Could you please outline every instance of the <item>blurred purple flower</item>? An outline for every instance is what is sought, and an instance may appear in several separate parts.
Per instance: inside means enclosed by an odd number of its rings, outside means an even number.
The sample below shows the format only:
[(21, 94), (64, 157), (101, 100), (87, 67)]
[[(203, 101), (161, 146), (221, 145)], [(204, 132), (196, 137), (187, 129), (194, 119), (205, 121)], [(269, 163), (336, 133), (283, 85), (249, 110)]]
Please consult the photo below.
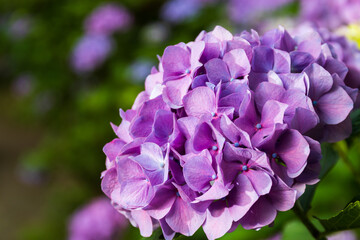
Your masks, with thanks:
[(253, 23), (259, 19), (265, 14), (275, 10), (281, 7), (294, 1), (295, 0), (258, 0), (254, 1), (242, 0), (230, 0), (228, 6), (228, 10), (230, 17), (234, 22), (244, 24), (249, 24)]
[(68, 235), (69, 233), (68, 240), (112, 240), (116, 238), (127, 226), (127, 222), (124, 216), (115, 210), (112, 206), (109, 199), (104, 198), (98, 198), (93, 200), (89, 203), (76, 211), (71, 218), (69, 224)]
[(328, 240), (356, 240), (358, 239), (355, 233), (354, 232), (349, 230), (350, 231), (344, 231), (333, 234), (327, 237)]
[(29, 33), (31, 31), (32, 23), (31, 19), (28, 17), (20, 17), (22, 18), (18, 18), (11, 22), (8, 31), (10, 36), (14, 39), (19, 40), (25, 38)]
[(180, 23), (184, 21), (193, 17), (200, 11), (204, 4), (202, 1), (198, 0), (171, 0), (166, 2), (163, 6), (161, 10), (161, 15), (164, 20), (174, 23)]
[(94, 70), (102, 64), (106, 60), (110, 53), (113, 48), (113, 42), (109, 37), (101, 35), (86, 35), (80, 39), (77, 43), (73, 50), (71, 58), (71, 63), (74, 70), (79, 73), (86, 72), (90, 72)]
[(85, 21), (85, 30), (87, 34), (91, 34), (110, 35), (117, 31), (124, 30), (130, 26), (132, 22), (132, 17), (126, 8), (118, 4), (112, 3), (107, 3), (100, 6), (94, 10), (91, 14)]
[(27, 96), (32, 91), (33, 85), (33, 80), (34, 80), (32, 76), (27, 74), (22, 74), (24, 75), (21, 75), (14, 80), (12, 87), (13, 91), (17, 96), (22, 97)]
[(300, 11), (300, 19), (307, 22), (315, 23), (317, 27), (325, 27), (331, 29), (336, 29), (342, 25), (356, 22), (360, 21), (360, 1), (356, 0), (301, 0)]

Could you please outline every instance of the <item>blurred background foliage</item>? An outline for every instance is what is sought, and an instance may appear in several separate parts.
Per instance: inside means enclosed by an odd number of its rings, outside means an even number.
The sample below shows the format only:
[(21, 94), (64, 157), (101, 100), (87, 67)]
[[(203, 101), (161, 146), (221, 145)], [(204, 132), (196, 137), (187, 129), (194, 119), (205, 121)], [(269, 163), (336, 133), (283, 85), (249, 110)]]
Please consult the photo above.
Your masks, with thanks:
[[(124, 0), (112, 1), (122, 5), (133, 17), (132, 25), (125, 30), (114, 33), (111, 37), (114, 47), (106, 60), (89, 72), (76, 72), (71, 64), (71, 56), (77, 43), (85, 33), (84, 22), (91, 12), (105, 2), (101, 1), (69, 0), (58, 1), (42, 0), (17, 0), (15, 1), (1, 1), (0, 6), (0, 156), (0, 225), (1, 239), (66, 239), (68, 221), (73, 211), (94, 197), (102, 194), (100, 187), (100, 174), (105, 168), (105, 157), (102, 151), (102, 146), (115, 137), (109, 123), (120, 124), (118, 109), (129, 109), (137, 94), (144, 88), (143, 83), (152, 66), (157, 66), (157, 54), (161, 55), (167, 45), (191, 41), (203, 30), (210, 30), (216, 25), (221, 25), (234, 32), (253, 27), (267, 28), (280, 23), (292, 25), (290, 19), (297, 15), (299, 10), (299, 1), (294, 1), (280, 8), (262, 14), (262, 19), (267, 19), (260, 27), (258, 22), (236, 23), (230, 20), (227, 10), (227, 1), (206, 1), (195, 13), (180, 20), (166, 19), (164, 12), (165, 0)], [(330, 217), (345, 206), (359, 191), (359, 185), (344, 162), (340, 161), (319, 185), (309, 214), (324, 217)], [(311, 239), (308, 232), (291, 212), (280, 213), (273, 227), (267, 227), (258, 231), (246, 231), (239, 228), (234, 232), (226, 235), (222, 239), (264, 239), (281, 231), (285, 239)], [(348, 159), (360, 170), (360, 139), (354, 136), (345, 149)], [(122, 235), (124, 239), (140, 239), (139, 231), (135, 228), (129, 227)], [(199, 231), (193, 239), (204, 237), (203, 233)], [(194, 9), (190, 5), (186, 12)]]

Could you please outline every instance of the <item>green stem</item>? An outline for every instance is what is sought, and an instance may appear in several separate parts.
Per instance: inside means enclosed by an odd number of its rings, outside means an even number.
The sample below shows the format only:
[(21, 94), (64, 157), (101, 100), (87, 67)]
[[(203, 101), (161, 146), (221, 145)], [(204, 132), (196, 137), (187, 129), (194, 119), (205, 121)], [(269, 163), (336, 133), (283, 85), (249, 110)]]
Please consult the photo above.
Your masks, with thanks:
[(296, 202), (293, 209), (294, 212), (301, 221), (306, 227), (314, 238), (317, 240), (326, 240), (326, 238), (313, 224), (308, 218), (306, 214), (304, 212), (299, 202)]
[(355, 179), (360, 186), (360, 174), (357, 170), (355, 166), (353, 165), (345, 151), (343, 150), (341, 145), (339, 144), (341, 143), (337, 143), (335, 144), (334, 145), (335, 149), (338, 153), (340, 157), (340, 158), (345, 164), (351, 172), (355, 178)]

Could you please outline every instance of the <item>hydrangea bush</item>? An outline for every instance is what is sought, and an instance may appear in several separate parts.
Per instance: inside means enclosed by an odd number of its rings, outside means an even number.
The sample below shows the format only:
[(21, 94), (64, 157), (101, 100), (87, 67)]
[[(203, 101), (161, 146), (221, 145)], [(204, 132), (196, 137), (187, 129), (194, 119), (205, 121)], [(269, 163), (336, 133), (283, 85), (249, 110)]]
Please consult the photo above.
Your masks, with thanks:
[(142, 236), (150, 236), (154, 228), (160, 226), (166, 239), (172, 239), (177, 232), (191, 237), (201, 226), (209, 239), (216, 239), (240, 226), (246, 229), (258, 229), (273, 223), (278, 211), (286, 211), (292, 208), (295, 202), (304, 192), (306, 186), (318, 182), (321, 154), (320, 142), (335, 142), (347, 138), (351, 132), (351, 123), (349, 115), (357, 98), (358, 90), (345, 81), (348, 69), (329, 38), (325, 38), (316, 30), (299, 30), (297, 35), (292, 35), (281, 27), (270, 31), (261, 36), (255, 31), (234, 35), (218, 25), (212, 32), (201, 32), (195, 41), (167, 47), (159, 60), (159, 68), (153, 68), (145, 83), (145, 90), (138, 95), (131, 109), (124, 111), (120, 109), (121, 125), (111, 125), (117, 137), (106, 145), (103, 150), (106, 155), (106, 170), (102, 174), (102, 190), (112, 201), (114, 207), (128, 218), (133, 225), (139, 227)]

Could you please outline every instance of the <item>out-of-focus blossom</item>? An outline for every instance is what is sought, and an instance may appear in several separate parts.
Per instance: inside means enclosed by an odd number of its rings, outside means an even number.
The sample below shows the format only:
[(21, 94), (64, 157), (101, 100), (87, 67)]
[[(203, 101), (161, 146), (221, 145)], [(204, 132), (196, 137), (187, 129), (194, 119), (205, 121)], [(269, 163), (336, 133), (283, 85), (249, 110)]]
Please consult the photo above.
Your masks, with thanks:
[(108, 3), (100, 6), (94, 10), (91, 14), (85, 21), (85, 29), (87, 34), (91, 34), (110, 35), (117, 31), (125, 30), (131, 25), (132, 21), (132, 17), (126, 8), (118, 4), (112, 3)]
[(266, 239), (267, 240), (281, 240), (282, 238), (282, 234), (278, 233), (279, 234), (276, 234)]
[(153, 64), (151, 61), (147, 60), (137, 60), (130, 65), (129, 69), (130, 73), (130, 77), (132, 81), (140, 83), (140, 82), (144, 82), (146, 76), (150, 74)]
[(353, 108), (358, 92), (344, 82), (348, 68), (344, 62), (334, 54), (334, 45), (314, 29), (301, 29), (298, 35), (292, 35), (281, 27), (267, 32), (261, 36), (255, 31), (234, 35), (218, 25), (212, 32), (201, 32), (195, 41), (167, 47), (160, 58), (158, 69), (154, 68), (145, 80), (145, 90), (138, 95), (131, 109), (124, 111), (120, 109), (121, 122), (119, 126), (111, 124), (117, 137), (102, 148), (106, 156), (106, 169), (102, 174), (102, 190), (112, 201), (115, 207), (127, 217), (135, 227), (139, 227), (141, 235), (150, 236), (154, 227), (160, 225), (166, 240), (172, 239), (177, 232), (190, 237), (201, 225), (208, 239), (216, 239), (240, 225), (246, 229), (257, 229), (271, 224), (275, 219), (278, 211), (286, 211), (292, 208), (296, 200), (304, 193), (306, 185), (316, 184), (320, 168), (321, 150), (319, 141), (335, 142), (344, 139), (350, 134), (349, 115)]
[(343, 232), (339, 232), (334, 234), (327, 237), (328, 240), (356, 240), (358, 239), (356, 235), (353, 231), (341, 231)]
[(143, 34), (144, 39), (146, 42), (155, 43), (161, 43), (165, 41), (169, 36), (169, 30), (168, 26), (161, 22), (157, 22), (148, 25), (144, 27)]
[(317, 27), (325, 27), (333, 30), (343, 25), (352, 23), (360, 21), (360, 1), (356, 0), (300, 0), (300, 17), (302, 21), (308, 21), (312, 23), (316, 24)]
[(261, 19), (264, 14), (270, 13), (275, 10), (281, 7), (294, 1), (295, 0), (258, 0), (254, 1), (242, 0), (230, 0), (228, 7), (229, 16), (234, 22), (242, 24), (250, 24)]
[(196, 0), (171, 0), (167, 2), (166, 2), (162, 8), (161, 11), (161, 15), (164, 20), (174, 23), (180, 23), (195, 16), (204, 6), (206, 4), (212, 1)]
[(109, 37), (102, 35), (86, 35), (80, 39), (75, 46), (72, 53), (71, 60), (72, 67), (75, 71), (79, 73), (86, 72), (90, 72), (94, 70), (102, 64), (106, 60), (110, 53), (113, 48), (113, 41)]
[(68, 240), (112, 240), (116, 239), (127, 226), (127, 222), (124, 216), (117, 212), (112, 206), (109, 199), (104, 198), (93, 199), (92, 201), (75, 212), (71, 218), (69, 223), (69, 227)]
[(10, 24), (8, 30), (9, 35), (14, 39), (19, 40), (24, 38), (28, 35), (31, 30), (32, 24), (32, 20), (28, 17), (20, 17), (10, 22)]
[(21, 75), (17, 78), (14, 81), (12, 87), (14, 94), (20, 97), (22, 97), (26, 96), (32, 91), (33, 85), (33, 80), (34, 80), (32, 76), (27, 74), (22, 74), (24, 75)]

